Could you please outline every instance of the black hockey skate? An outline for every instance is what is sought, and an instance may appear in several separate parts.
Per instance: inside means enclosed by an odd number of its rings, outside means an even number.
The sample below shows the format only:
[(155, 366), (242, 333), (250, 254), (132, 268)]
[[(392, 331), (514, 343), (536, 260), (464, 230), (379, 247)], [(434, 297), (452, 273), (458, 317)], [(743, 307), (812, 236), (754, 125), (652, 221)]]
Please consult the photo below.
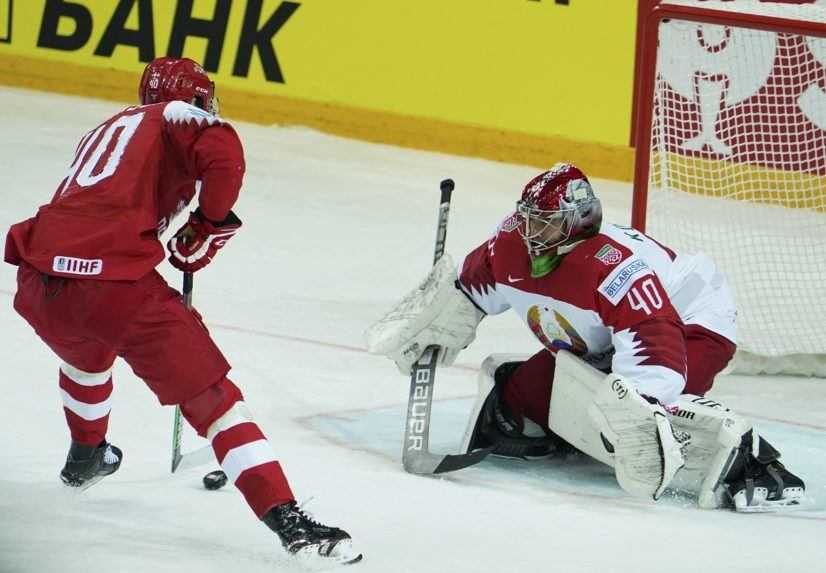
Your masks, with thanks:
[(494, 374), (495, 386), (486, 400), (475, 426), (469, 443), (468, 452), (482, 448), (493, 447), (492, 455), (518, 459), (540, 459), (573, 451), (572, 447), (555, 434), (532, 436), (525, 435), (525, 425), (524, 420), (516, 418), (501, 398), (503, 386), (515, 369), (523, 363), (510, 361), (499, 366)]
[(737, 512), (768, 512), (785, 510), (799, 505), (805, 493), (805, 485), (802, 479), (788, 471), (779, 461), (780, 453), (763, 438), (759, 436), (759, 446), (755, 457), (753, 449), (753, 433), (750, 431), (744, 434), (735, 459), (724, 480), (724, 486)]
[(274, 507), (262, 519), (269, 528), (277, 534), (287, 552), (311, 567), (321, 566), (325, 564), (348, 565), (362, 561), (362, 554), (353, 549), (350, 534), (340, 529), (319, 524), (304, 513), (295, 501)]
[(80, 444), (72, 441), (65, 465), (60, 474), (61, 480), (68, 486), (84, 490), (103, 478), (117, 471), (123, 458), (122, 450), (104, 441), (97, 447)]

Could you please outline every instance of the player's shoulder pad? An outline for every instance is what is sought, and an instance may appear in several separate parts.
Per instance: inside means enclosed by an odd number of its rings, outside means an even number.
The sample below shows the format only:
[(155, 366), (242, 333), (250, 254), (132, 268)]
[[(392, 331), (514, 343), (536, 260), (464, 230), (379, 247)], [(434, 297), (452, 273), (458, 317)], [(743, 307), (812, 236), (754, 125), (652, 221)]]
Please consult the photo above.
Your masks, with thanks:
[(204, 127), (216, 125), (229, 125), (225, 120), (208, 112), (188, 103), (181, 101), (173, 101), (167, 103), (163, 111), (163, 116), (165, 121), (175, 124), (189, 124)]

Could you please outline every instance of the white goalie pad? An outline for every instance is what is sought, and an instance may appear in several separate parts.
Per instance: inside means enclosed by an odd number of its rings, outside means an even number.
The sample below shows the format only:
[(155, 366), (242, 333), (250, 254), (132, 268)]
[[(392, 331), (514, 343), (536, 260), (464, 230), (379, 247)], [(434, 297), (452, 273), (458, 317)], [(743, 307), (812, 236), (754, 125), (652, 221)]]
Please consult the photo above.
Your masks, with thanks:
[(588, 408), (592, 405), (597, 392), (604, 382), (605, 374), (566, 351), (559, 351), (556, 356), (556, 361), (553, 390), (551, 396), (549, 419), (549, 428), (573, 446), (593, 458), (610, 466), (614, 466), (613, 454), (608, 451), (600, 436), (600, 431), (587, 414)]
[(590, 456), (614, 467), (619, 484), (630, 494), (657, 499), (669, 485), (684, 462), (681, 451), (683, 444), (675, 439), (665, 411), (661, 406), (647, 403), (626, 380), (616, 375), (607, 376), (565, 350), (557, 353), (549, 420), (550, 428), (568, 442)]
[[(787, 470), (768, 465), (770, 461), (764, 458), (763, 474), (751, 474), (753, 480), (750, 488), (747, 480), (735, 478), (732, 483), (724, 483), (734, 465), (742, 466), (744, 456), (748, 456), (751, 464), (760, 464), (762, 438), (752, 426), (751, 420), (732, 411), (720, 403), (705, 397), (682, 394), (670, 416), (674, 428), (691, 436), (691, 442), (686, 451), (687, 464), (672, 484), (675, 488), (697, 493), (699, 507), (709, 509), (733, 506), (736, 512), (751, 513), (773, 512), (792, 510), (800, 507), (805, 494), (805, 484), (792, 474), (783, 476), (778, 472)], [(775, 491), (760, 482), (761, 477), (769, 479), (772, 485), (782, 489), (782, 493)], [(763, 444), (779, 458), (779, 452), (769, 445)], [(795, 480), (788, 482), (790, 475)]]
[[(548, 426), (558, 435), (587, 455), (614, 468), (620, 485), (629, 493), (657, 498), (666, 487), (697, 495), (700, 508), (734, 507), (738, 512), (782, 511), (799, 507), (806, 489), (800, 480), (784, 483), (783, 497), (766, 499), (769, 490), (754, 487), (751, 498), (745, 491), (733, 492), (724, 482), (737, 458), (742, 460), (744, 437), (749, 434), (754, 445), (761, 441), (749, 420), (710, 398), (685, 394), (666, 408), (649, 404), (620, 377), (605, 374), (568, 352), (560, 351), (557, 355)], [(477, 393), (464, 436), (462, 451), (469, 451), (476, 425), (486, 401), (495, 386), (495, 373), (501, 365), (511, 362), (523, 362), (531, 356), (519, 354), (496, 354), (487, 357), (480, 367)], [(617, 406), (620, 394), (633, 401), (627, 405)], [(650, 454), (661, 449), (665, 456)]]
[(669, 413), (669, 418), (675, 430), (686, 433), (691, 437), (685, 452), (686, 465), (673, 482), (674, 488), (698, 494), (698, 506), (709, 509), (720, 507), (727, 504), (723, 481), (736, 455), (736, 451), (744, 434), (752, 429), (752, 423), (748, 418), (738, 415), (720, 403), (710, 399), (693, 395), (686, 394), (681, 396)]
[[(682, 449), (685, 464), (672, 479), (669, 487), (697, 495), (700, 508), (716, 508), (728, 505), (723, 480), (730, 468), (743, 435), (753, 428), (751, 421), (712, 399), (685, 394), (680, 396), (676, 404), (669, 406), (666, 414), (674, 433), (689, 436)], [(600, 436), (600, 427), (584, 414), (591, 407), (606, 379), (604, 374), (568, 352), (560, 351), (557, 355), (554, 385), (551, 401), (549, 425), (554, 432), (591, 457), (616, 468), (616, 457), (607, 450)]]
[(677, 440), (662, 405), (650, 403), (638, 393), (628, 380), (616, 374), (610, 374), (604, 380), (588, 410), (589, 416), (609, 443), (614, 455), (614, 465), (617, 481), (624, 490), (632, 495), (658, 499), (670, 484), (679, 469), (683, 467), (682, 442)]
[(436, 264), (424, 280), (381, 319), (369, 327), (364, 335), (369, 353), (385, 355), (394, 360), (402, 374), (409, 374), (412, 366), (428, 346), (438, 346), (443, 349), (440, 353), (440, 364), (451, 365), (459, 352), (474, 340), (477, 327), (484, 315), (455, 285), (457, 278), (456, 269), (451, 257), (445, 254)]

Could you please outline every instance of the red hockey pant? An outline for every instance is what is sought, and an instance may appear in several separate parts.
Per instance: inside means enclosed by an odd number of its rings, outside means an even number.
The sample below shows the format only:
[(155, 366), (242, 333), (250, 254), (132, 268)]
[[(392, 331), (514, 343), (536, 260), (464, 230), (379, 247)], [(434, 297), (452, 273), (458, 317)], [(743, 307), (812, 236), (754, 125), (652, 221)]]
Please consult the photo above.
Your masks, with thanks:
[(185, 307), (178, 292), (168, 286), (156, 271), (136, 281), (99, 281), (47, 277), (24, 263), (18, 270), (18, 290), (13, 304), (17, 312), (27, 320), (39, 336), (64, 362), (60, 369), (59, 382), (66, 417), (73, 440), (95, 446), (106, 438), (112, 388), (111, 370), (116, 357), (122, 357), (155, 394), (162, 405), (180, 404), (185, 419), (203, 436), (209, 435), (217, 458), (259, 517), (275, 505), (295, 499), (265, 437), (249, 417), (237, 414), (243, 404), (241, 392), (227, 377), (230, 366), (211, 338), (198, 313)]
[[(515, 370), (504, 387), (504, 399), (515, 415), (521, 415), (533, 421), (548, 431), (549, 404), (552, 390), (555, 365), (554, 355), (544, 349), (534, 355)], [(698, 325), (687, 325), (685, 328), (686, 334), (687, 366), (687, 381), (684, 393), (702, 396), (711, 389), (716, 375), (725, 368), (735, 353), (736, 347), (730, 340)]]

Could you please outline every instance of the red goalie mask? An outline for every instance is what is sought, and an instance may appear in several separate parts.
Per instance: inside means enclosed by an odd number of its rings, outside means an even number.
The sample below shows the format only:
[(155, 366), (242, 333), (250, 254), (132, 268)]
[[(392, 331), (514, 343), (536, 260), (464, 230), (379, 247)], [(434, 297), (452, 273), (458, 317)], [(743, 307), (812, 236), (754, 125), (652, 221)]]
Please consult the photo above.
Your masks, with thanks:
[(140, 82), (139, 91), (139, 100), (142, 105), (172, 101), (183, 101), (191, 103), (204, 110), (214, 114), (218, 112), (217, 103), (214, 92), (214, 84), (200, 65), (188, 58), (161, 57), (154, 60), (147, 65)]
[(602, 218), (601, 203), (595, 195), (587, 177), (575, 166), (565, 163), (558, 163), (550, 170), (542, 173), (532, 179), (524, 188), (521, 198), (517, 203), (517, 210), (523, 220), (520, 228), (520, 232), (532, 256), (538, 256), (553, 248), (572, 243), (594, 235), (599, 231)]

